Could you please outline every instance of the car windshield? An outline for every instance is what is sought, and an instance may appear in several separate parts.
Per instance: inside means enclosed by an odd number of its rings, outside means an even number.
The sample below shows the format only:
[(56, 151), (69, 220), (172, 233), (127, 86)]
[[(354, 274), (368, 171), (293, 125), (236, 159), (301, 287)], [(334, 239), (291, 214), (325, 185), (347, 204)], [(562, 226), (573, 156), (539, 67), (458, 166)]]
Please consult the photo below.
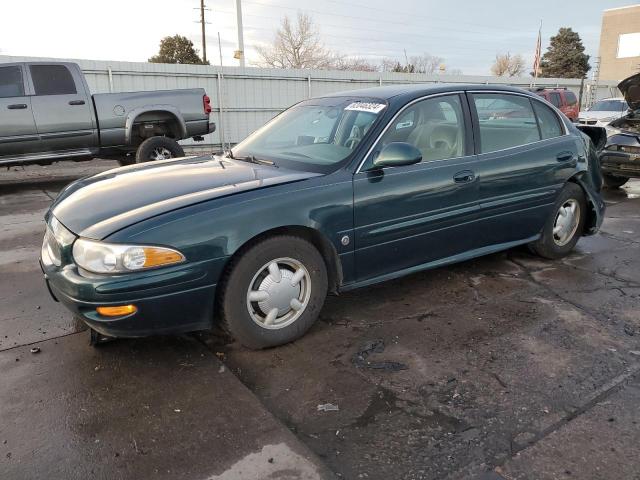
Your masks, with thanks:
[(595, 103), (589, 110), (590, 111), (625, 112), (628, 108), (627, 102), (620, 100), (603, 100)]
[(243, 160), (273, 162), (276, 166), (321, 172), (327, 172), (348, 159), (365, 137), (386, 107), (386, 103), (378, 99), (345, 97), (333, 97), (304, 101), (283, 112), (232, 149), (230, 157)]

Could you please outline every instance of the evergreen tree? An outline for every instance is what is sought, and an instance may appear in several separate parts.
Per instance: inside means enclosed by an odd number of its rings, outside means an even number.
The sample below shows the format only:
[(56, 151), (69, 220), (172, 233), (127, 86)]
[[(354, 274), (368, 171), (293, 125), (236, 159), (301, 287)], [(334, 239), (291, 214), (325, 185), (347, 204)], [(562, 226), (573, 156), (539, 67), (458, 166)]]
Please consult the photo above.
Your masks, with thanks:
[(165, 37), (161, 40), (159, 53), (148, 60), (149, 62), (154, 63), (185, 64), (203, 64), (202, 59), (198, 56), (198, 52), (194, 47), (193, 43), (186, 37), (179, 35)]
[(590, 69), (589, 60), (590, 57), (584, 53), (585, 49), (578, 33), (569, 28), (562, 27), (556, 36), (551, 37), (550, 44), (541, 61), (541, 77), (566, 78), (585, 78), (587, 73)]

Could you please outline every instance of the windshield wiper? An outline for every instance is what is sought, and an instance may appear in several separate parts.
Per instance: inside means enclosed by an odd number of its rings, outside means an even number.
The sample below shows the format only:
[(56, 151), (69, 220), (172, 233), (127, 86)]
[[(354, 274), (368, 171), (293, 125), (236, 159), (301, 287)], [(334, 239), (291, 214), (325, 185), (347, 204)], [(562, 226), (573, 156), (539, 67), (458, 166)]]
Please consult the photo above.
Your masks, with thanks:
[(248, 155), (243, 157), (239, 157), (231, 156), (230, 158), (241, 161), (243, 161), (256, 164), (272, 166), (276, 166), (277, 167), (274, 162), (269, 160), (258, 158), (252, 155)]

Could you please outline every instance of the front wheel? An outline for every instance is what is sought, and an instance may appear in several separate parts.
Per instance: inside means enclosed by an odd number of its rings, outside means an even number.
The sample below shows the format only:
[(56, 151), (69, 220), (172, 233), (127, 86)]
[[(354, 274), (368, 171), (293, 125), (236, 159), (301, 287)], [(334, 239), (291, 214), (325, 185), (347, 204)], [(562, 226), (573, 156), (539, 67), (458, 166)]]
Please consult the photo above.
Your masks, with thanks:
[(584, 193), (581, 187), (574, 183), (567, 183), (561, 191), (550, 215), (543, 228), (540, 238), (531, 244), (530, 248), (536, 253), (544, 258), (553, 259), (561, 258), (569, 254), (575, 246), (583, 232), (587, 206)]
[(615, 189), (620, 187), (626, 183), (629, 179), (628, 177), (618, 176), (613, 175), (609, 174), (603, 174), (603, 178), (605, 186), (610, 189)]
[(248, 348), (259, 349), (285, 344), (303, 336), (317, 319), (325, 299), (328, 287), (326, 266), (322, 257), (316, 248), (305, 240), (295, 236), (282, 235), (268, 238), (257, 243), (244, 252), (230, 267), (230, 271), (222, 283), (219, 301), (223, 326), (235, 339)]
[(152, 161), (183, 157), (185, 156), (184, 151), (180, 145), (172, 138), (158, 136), (149, 138), (142, 142), (137, 149), (135, 159), (136, 163), (142, 163)]

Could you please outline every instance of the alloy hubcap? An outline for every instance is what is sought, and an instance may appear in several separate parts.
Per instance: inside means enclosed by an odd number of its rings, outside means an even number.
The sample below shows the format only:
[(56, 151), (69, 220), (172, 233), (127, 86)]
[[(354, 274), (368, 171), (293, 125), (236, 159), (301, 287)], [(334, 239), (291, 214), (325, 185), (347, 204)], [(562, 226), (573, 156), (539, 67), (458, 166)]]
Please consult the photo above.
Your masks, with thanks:
[(163, 147), (159, 147), (154, 149), (151, 155), (151, 159), (154, 160), (161, 160), (168, 159), (172, 158), (172, 154), (167, 148)]
[(310, 300), (311, 283), (309, 273), (302, 263), (292, 258), (279, 258), (265, 264), (254, 276), (247, 291), (247, 307), (250, 315), (254, 322), (265, 329), (278, 329), (286, 327), (296, 321), (304, 312)]
[(580, 204), (574, 199), (568, 199), (558, 210), (554, 224), (553, 233), (554, 242), (559, 246), (564, 246), (573, 238), (578, 228), (580, 217)]

